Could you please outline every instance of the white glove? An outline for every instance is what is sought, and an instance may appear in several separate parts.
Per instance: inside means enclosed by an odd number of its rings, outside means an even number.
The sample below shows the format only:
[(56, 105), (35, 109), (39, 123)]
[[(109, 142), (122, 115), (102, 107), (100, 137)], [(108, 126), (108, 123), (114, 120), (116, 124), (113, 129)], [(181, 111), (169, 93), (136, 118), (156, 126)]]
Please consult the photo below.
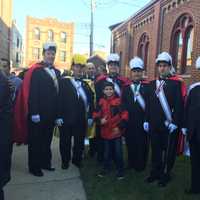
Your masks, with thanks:
[(171, 123), (170, 123), (168, 127), (170, 135), (172, 133), (178, 128), (175, 124)]
[(57, 119), (55, 120), (55, 124), (58, 126), (62, 126), (64, 122), (62, 118)]
[(186, 136), (187, 134), (187, 130), (188, 132), (187, 128), (182, 128), (181, 130), (183, 135)]
[(41, 122), (40, 121), (40, 115), (38, 114), (36, 115), (32, 115), (31, 118), (32, 122), (37, 123)]
[(149, 132), (149, 123), (148, 122), (144, 122), (143, 125), (143, 129), (144, 127), (145, 132)]
[(89, 118), (88, 121), (88, 125), (90, 128), (93, 124), (93, 119)]

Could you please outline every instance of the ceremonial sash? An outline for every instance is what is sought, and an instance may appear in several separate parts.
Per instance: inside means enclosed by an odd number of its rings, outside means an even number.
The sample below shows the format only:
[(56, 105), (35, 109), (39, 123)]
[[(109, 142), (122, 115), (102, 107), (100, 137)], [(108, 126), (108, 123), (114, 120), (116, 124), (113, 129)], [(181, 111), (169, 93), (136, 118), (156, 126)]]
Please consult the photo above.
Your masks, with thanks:
[(87, 100), (87, 96), (82, 86), (81, 87), (81, 82), (77, 83), (79, 82), (76, 82), (74, 78), (71, 78), (70, 80), (72, 84), (76, 90), (79, 97), (80, 96), (81, 97), (83, 101), (87, 112), (89, 111), (88, 101)]
[(118, 84), (114, 82), (111, 78), (108, 77), (106, 80), (109, 82), (113, 83), (114, 84), (114, 88), (115, 92), (119, 95), (117, 96), (121, 96), (121, 90)]
[(197, 86), (200, 86), (200, 82), (199, 82), (192, 84), (189, 89), (188, 92), (188, 96), (190, 92), (190, 91)]
[(131, 84), (130, 87), (134, 95), (134, 99), (135, 103), (137, 100), (139, 104), (144, 111), (145, 111), (145, 105), (146, 107), (145, 102), (142, 96), (139, 91), (140, 86), (140, 84), (138, 89), (136, 92), (135, 89), (134, 84)]
[(168, 103), (163, 89), (163, 85), (165, 84), (165, 81), (161, 80), (163, 81), (156, 80), (156, 90), (155, 92), (157, 96), (159, 99), (160, 103), (165, 115), (167, 122), (170, 123), (172, 122), (172, 114)]
[(54, 83), (55, 89), (56, 87), (57, 93), (59, 91), (59, 87), (57, 77), (55, 71), (50, 69), (46, 67), (47, 68), (44, 68), (47, 73), (52, 79)]

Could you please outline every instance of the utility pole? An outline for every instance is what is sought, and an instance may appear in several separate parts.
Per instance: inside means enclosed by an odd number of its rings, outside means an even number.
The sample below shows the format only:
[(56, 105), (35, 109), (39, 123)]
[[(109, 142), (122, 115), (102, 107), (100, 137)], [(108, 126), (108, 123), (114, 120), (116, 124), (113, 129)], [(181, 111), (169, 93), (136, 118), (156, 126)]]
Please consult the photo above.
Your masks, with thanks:
[(90, 56), (94, 55), (93, 54), (93, 50), (94, 46), (93, 48), (94, 44), (94, 13), (96, 4), (95, 6), (95, 0), (90, 0), (91, 2), (90, 1), (91, 7), (91, 17), (90, 32)]

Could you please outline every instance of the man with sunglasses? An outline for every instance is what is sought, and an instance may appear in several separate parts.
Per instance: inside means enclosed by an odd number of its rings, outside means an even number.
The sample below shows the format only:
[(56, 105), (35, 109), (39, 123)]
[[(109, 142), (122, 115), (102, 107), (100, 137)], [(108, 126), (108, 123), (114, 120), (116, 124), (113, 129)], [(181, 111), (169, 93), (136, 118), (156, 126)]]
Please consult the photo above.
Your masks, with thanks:
[(148, 99), (146, 105), (146, 122), (144, 122), (144, 130), (149, 133), (151, 138), (152, 160), (152, 169), (150, 175), (146, 181), (150, 183), (158, 180), (158, 186), (164, 187), (170, 180), (170, 173), (174, 165), (176, 155), (178, 136), (179, 131), (182, 125), (182, 120), (184, 103), (183, 101), (181, 89), (181, 82), (177, 80), (170, 79), (171, 76), (172, 60), (171, 56), (166, 52), (162, 52), (164, 53), (159, 54), (156, 60), (156, 64), (158, 72), (158, 78), (155, 80), (150, 82), (149, 87), (149, 92)]

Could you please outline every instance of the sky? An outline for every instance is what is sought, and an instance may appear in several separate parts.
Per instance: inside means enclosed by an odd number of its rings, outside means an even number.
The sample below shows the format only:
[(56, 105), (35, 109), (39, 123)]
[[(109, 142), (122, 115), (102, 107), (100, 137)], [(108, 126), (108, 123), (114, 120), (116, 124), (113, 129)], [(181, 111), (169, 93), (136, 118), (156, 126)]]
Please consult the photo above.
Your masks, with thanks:
[[(64, 22), (74, 22), (75, 24), (74, 53), (89, 53), (90, 16), (90, 0), (25, 0), (13, 0), (13, 17), (16, 21), (18, 27), (24, 38), (25, 36), (25, 28), (26, 16), (29, 15), (34, 17), (41, 18), (52, 17)], [(151, 0), (96, 0), (96, 6), (94, 16), (94, 50), (99, 50), (109, 52), (110, 48), (110, 39), (111, 33), (108, 27), (109, 26), (127, 19), (141, 8)]]

